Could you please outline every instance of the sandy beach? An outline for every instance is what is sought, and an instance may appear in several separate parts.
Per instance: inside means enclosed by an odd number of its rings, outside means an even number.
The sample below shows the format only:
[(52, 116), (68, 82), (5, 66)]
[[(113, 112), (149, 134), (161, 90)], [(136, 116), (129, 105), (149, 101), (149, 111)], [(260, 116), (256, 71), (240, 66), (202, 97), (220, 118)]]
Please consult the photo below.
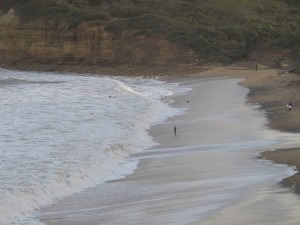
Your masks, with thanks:
[(300, 165), (300, 149), (298, 148), (294, 148), (290, 149), (281, 149), (274, 151), (267, 151), (262, 153), (262, 158), (271, 160), (277, 163), (284, 164), (291, 166), (295, 166), (297, 171), (297, 173), (290, 177), (285, 178), (280, 182), (284, 185), (291, 187), (295, 190), (296, 193), (300, 194), (300, 177), (299, 173)]
[[(265, 111), (268, 118), (268, 125), (271, 129), (275, 129), (283, 131), (299, 133), (300, 129), (300, 122), (298, 117), (300, 110), (299, 104), (300, 102), (299, 82), (300, 78), (299, 75), (293, 74), (278, 74), (278, 70), (265, 68), (256, 71), (249, 69), (231, 68), (220, 68), (204, 72), (201, 74), (209, 75), (218, 73), (229, 76), (241, 76), (247, 79), (240, 83), (250, 89), (249, 100), (251, 103), (260, 105), (261, 109)], [(296, 167), (299, 172), (300, 154), (300, 150), (296, 148), (294, 149), (287, 149), (262, 153), (262, 156), (265, 158), (281, 164), (285, 164)], [(299, 194), (300, 182), (300, 174), (298, 173), (291, 177), (284, 179), (282, 183), (291, 187)], [(289, 102), (292, 102), (294, 106), (290, 112), (286, 106)]]
[[(287, 132), (298, 133), (300, 132), (300, 125), (299, 116), (300, 109), (299, 105), (300, 101), (299, 83), (300, 79), (299, 75), (293, 74), (278, 74), (278, 70), (266, 68), (262, 68), (256, 72), (253, 69), (228, 67), (230, 68), (218, 68), (200, 73), (208, 76), (217, 74), (221, 74), (226, 76), (243, 77), (247, 79), (240, 83), (251, 90), (248, 96), (250, 102), (254, 104), (259, 104), (264, 112), (265, 111), (268, 118), (268, 124), (269, 128)], [(292, 149), (287, 149), (262, 153), (262, 156), (265, 158), (281, 164), (285, 164), (296, 167), (299, 172), (300, 155), (300, 151), (297, 147)], [(291, 187), (299, 194), (300, 182), (300, 174), (298, 173), (291, 177), (284, 179), (282, 183)], [(290, 112), (286, 106), (290, 102), (294, 105), (293, 108)]]
[[(242, 68), (238, 66), (225, 67), (217, 67), (188, 76), (164, 77), (168, 82), (178, 82), (187, 87), (192, 87), (192, 91), (186, 94), (175, 96), (173, 106), (188, 109), (185, 114), (171, 118), (164, 123), (153, 126), (149, 132), (158, 146), (133, 155), (128, 159), (139, 162), (137, 170), (124, 178), (108, 182), (62, 200), (38, 213), (38, 217), (44, 224), (83, 224), (87, 225), (102, 224), (236, 224), (299, 224), (297, 213), (300, 208), (300, 202), (291, 188), (298, 190), (299, 174), (294, 175), (293, 169), (285, 166), (272, 166), (267, 161), (258, 159), (263, 151), (263, 158), (276, 162), (298, 167), (300, 152), (296, 149), (273, 151), (280, 147), (273, 144), (269, 147), (269, 136), (280, 137), (276, 130), (287, 132), (299, 132), (300, 126), (297, 116), (299, 110), (298, 77), (292, 74), (278, 75), (276, 69), (260, 68), (257, 72), (251, 68)], [(295, 104), (292, 111), (287, 111), (286, 104), (291, 101)], [(289, 187), (285, 188), (280, 183), (282, 178)], [(175, 124), (177, 128), (177, 136), (172, 132)], [(220, 91), (216, 96), (212, 94), (214, 89)], [(271, 132), (264, 137), (268, 128)], [(265, 114), (267, 119), (262, 118), (261, 114)], [(219, 112), (219, 107), (226, 111)], [(245, 88), (237, 85), (242, 84)], [(237, 117), (238, 123), (234, 122)]]

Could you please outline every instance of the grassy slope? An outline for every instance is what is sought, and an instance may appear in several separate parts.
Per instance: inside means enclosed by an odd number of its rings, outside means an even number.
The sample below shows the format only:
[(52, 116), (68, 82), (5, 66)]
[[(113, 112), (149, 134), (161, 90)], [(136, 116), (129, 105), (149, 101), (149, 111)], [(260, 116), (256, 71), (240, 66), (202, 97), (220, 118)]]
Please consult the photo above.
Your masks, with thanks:
[(28, 0), (24, 1), (16, 0), (0, 0), (0, 8), (6, 10), (14, 8), (24, 22), (34, 20), (41, 17), (56, 21), (66, 20), (71, 28), (75, 27), (82, 21), (100, 21), (106, 26), (107, 30), (116, 34), (129, 29), (136, 31), (136, 35), (160, 35), (174, 42), (183, 48), (189, 47), (198, 53), (201, 57), (215, 61), (228, 62), (241, 59), (248, 56), (252, 50), (258, 47), (267, 49), (273, 46), (279, 46), (289, 48), (295, 57), (299, 57), (300, 46), (298, 42), (300, 35), (300, 5), (298, 0), (182, 0), (112, 0), (108, 1), (100, 0)]

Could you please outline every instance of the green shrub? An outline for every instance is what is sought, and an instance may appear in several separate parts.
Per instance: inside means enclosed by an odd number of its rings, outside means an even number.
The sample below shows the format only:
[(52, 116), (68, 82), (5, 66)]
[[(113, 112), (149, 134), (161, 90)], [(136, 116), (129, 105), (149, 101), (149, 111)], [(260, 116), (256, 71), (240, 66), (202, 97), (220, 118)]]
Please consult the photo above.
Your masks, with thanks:
[(49, 20), (68, 23), (70, 28), (74, 28), (83, 21), (102, 21), (106, 26), (106, 30), (116, 35), (128, 29), (133, 31), (135, 36), (145, 36), (158, 35), (168, 39), (182, 48), (191, 48), (203, 57), (228, 60), (237, 59), (248, 54), (263, 43), (267, 46), (279, 45), (290, 48), (292, 52), (299, 52), (300, 10), (300, 0), (211, 0), (207, 1), (191, 0), (69, 0), (0, 0), (0, 9), (6, 12), (12, 7), (24, 23), (41, 18)]

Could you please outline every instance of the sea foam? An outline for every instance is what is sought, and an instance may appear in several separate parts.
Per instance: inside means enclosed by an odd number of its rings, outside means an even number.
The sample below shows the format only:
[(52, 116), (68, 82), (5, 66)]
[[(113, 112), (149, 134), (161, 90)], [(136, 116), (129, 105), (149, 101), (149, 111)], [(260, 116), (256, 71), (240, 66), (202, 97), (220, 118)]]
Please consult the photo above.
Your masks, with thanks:
[(153, 79), (99, 76), (85, 76), (73, 74), (64, 74), (21, 72), (0, 69), (0, 95), (1, 101), (0, 114), (1, 118), (0, 151), (0, 181), (0, 224), (27, 224), (26, 219), (39, 208), (50, 204), (55, 200), (83, 190), (105, 181), (118, 178), (133, 171), (136, 167), (136, 162), (126, 160), (127, 155), (156, 145), (146, 131), (153, 125), (171, 116), (182, 113), (183, 110), (171, 108), (162, 99), (172, 95), (177, 92), (188, 91), (173, 84)]

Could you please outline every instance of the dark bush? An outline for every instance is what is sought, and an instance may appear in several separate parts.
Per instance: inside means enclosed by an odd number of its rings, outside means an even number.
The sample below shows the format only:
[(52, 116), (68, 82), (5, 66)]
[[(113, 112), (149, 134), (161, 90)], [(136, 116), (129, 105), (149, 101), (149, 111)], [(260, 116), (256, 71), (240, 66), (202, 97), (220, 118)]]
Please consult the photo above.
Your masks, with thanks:
[(300, 6), (300, 0), (212, 0), (206, 1), (190, 0), (70, 0), (0, 0), (0, 9), (6, 13), (12, 7), (24, 23), (41, 18), (57, 22), (64, 21), (72, 28), (85, 21), (102, 21), (106, 26), (106, 30), (116, 35), (128, 29), (133, 31), (136, 36), (144, 36), (157, 35), (167, 38), (182, 48), (191, 48), (203, 57), (214, 57), (229, 60), (247, 56), (251, 51), (259, 46), (271, 46), (278, 45), (290, 48), (294, 55), (299, 54)]

